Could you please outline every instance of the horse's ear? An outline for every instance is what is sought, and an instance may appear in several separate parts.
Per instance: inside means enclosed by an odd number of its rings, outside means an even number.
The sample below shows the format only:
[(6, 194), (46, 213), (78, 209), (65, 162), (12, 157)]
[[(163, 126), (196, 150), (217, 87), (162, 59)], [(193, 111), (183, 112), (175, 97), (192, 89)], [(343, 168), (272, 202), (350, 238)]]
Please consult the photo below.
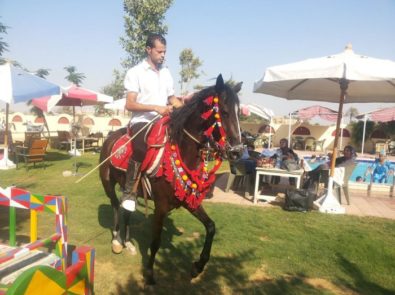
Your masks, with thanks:
[(225, 85), (223, 78), (221, 74), (219, 74), (216, 80), (216, 82), (215, 89), (217, 94), (219, 94), (224, 91)]
[(241, 89), (243, 82), (240, 82), (234, 86), (233, 89), (237, 94)]

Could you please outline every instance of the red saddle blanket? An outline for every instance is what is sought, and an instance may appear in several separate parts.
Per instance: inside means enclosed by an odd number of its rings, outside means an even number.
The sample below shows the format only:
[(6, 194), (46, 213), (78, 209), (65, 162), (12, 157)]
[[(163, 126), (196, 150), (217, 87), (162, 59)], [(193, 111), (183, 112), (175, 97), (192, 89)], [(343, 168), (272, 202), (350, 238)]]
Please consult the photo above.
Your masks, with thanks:
[[(144, 172), (149, 170), (153, 171), (155, 167), (159, 166), (161, 161), (163, 150), (161, 152), (161, 149), (167, 141), (167, 124), (170, 118), (167, 115), (153, 124), (152, 128), (150, 129), (146, 140), (147, 146), (147, 150), (146, 155), (141, 167), (141, 171)], [(133, 135), (129, 135), (128, 133), (118, 139), (115, 143), (112, 149), (111, 153), (113, 155), (110, 160), (112, 165), (116, 168), (121, 170), (126, 171), (128, 166), (129, 160), (133, 153), (132, 146), (130, 140)]]
[(112, 148), (111, 153), (113, 155), (110, 159), (112, 165), (116, 168), (125, 171), (127, 170), (129, 159), (133, 153), (132, 148), (130, 141), (131, 137), (127, 132), (126, 134), (119, 138), (115, 143)]

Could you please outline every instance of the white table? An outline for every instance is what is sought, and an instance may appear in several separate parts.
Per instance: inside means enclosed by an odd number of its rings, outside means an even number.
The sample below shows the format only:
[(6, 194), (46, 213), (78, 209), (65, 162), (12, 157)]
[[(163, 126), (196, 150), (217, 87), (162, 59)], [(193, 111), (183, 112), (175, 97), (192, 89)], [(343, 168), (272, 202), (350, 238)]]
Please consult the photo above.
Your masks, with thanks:
[(301, 181), (304, 171), (303, 169), (296, 170), (290, 172), (286, 170), (275, 168), (269, 168), (257, 167), (256, 170), (255, 185), (253, 201), (255, 205), (256, 204), (258, 200), (272, 201), (275, 200), (276, 196), (264, 195), (259, 194), (259, 190), (260, 176), (272, 176), (287, 177), (287, 178), (291, 177), (296, 178), (296, 188), (300, 188)]

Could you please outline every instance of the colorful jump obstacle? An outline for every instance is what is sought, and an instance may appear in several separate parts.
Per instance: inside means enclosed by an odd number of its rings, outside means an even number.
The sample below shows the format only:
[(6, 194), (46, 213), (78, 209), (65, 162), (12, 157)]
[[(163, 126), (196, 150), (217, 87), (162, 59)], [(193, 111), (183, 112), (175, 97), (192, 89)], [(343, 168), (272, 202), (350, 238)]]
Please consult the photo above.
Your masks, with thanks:
[[(73, 294), (93, 294), (94, 264), (95, 252), (93, 248), (86, 246), (77, 247), (72, 254), (71, 265), (67, 265), (68, 258), (67, 239), (67, 200), (64, 196), (36, 195), (22, 189), (11, 187), (4, 189), (0, 188), (0, 205), (9, 207), (9, 245), (0, 245), (0, 294), (17, 295), (38, 294), (42, 295)], [(30, 243), (22, 245), (17, 245), (16, 236), (16, 208), (20, 208), (30, 210)], [(37, 239), (37, 215), (41, 212), (49, 212), (55, 215), (56, 232), (48, 237)], [(54, 244), (54, 251), (44, 251), (44, 248), (51, 249)]]

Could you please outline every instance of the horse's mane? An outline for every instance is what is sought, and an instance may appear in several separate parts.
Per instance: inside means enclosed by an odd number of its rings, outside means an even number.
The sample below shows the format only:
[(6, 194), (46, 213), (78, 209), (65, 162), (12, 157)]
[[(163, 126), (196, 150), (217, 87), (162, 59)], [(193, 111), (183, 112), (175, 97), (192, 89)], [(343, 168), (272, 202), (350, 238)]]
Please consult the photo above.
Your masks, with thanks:
[[(204, 101), (207, 97), (216, 95), (215, 85), (204, 89), (194, 94), (192, 97), (183, 107), (176, 109), (171, 113), (170, 118), (171, 118), (169, 126), (170, 126), (170, 136), (173, 141), (179, 141), (183, 134), (183, 130), (185, 127), (186, 122), (191, 115), (200, 110), (201, 111), (203, 110), (203, 106)], [(232, 91), (229, 85), (225, 84), (225, 92), (228, 94)], [(239, 103), (238, 99), (235, 103)], [(228, 97), (231, 95), (226, 95)], [(237, 95), (234, 96), (237, 98)]]

